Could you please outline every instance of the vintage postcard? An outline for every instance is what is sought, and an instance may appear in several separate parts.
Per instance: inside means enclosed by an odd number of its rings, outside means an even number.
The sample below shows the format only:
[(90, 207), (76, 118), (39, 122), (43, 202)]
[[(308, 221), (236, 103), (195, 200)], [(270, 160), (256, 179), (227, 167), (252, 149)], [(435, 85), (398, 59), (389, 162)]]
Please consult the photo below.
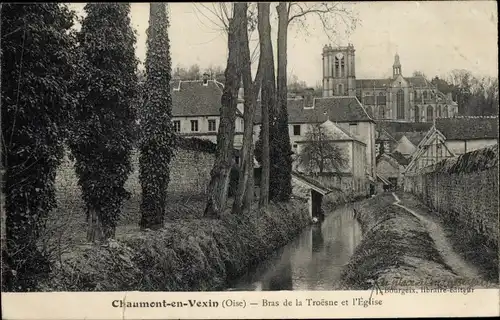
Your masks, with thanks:
[(343, 1), (339, 2), (129, 3), (1, 3), (1, 113), (2, 317), (9, 320), (84, 319), (258, 319), (500, 316), (499, 262), (498, 61), (497, 3), (493, 1)]

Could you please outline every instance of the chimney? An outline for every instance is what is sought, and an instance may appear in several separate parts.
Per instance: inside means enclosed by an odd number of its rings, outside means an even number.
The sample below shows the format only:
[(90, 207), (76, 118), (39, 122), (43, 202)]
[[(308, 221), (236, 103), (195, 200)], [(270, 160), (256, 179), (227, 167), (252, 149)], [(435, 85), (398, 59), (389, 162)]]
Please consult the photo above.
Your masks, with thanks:
[(208, 85), (209, 75), (209, 74), (205, 72), (204, 74), (203, 72), (203, 85), (206, 85), (204, 86)]
[(304, 108), (313, 108), (314, 106), (314, 96), (313, 98), (314, 89), (312, 88), (307, 88), (305, 89), (304, 90), (303, 96), (304, 100)]

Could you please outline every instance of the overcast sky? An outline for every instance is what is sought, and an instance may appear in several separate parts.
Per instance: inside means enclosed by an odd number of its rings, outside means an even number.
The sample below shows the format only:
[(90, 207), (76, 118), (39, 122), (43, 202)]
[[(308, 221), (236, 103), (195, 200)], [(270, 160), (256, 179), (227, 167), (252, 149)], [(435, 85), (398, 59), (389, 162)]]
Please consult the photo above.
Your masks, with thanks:
[[(339, 26), (340, 34), (334, 41), (342, 46), (352, 42), (356, 50), (356, 78), (377, 78), (390, 76), (395, 53), (400, 54), (403, 76), (410, 76), (415, 69), (424, 72), (427, 76), (444, 75), (454, 69), (467, 69), (478, 75), (496, 76), (498, 72), (497, 14), (496, 1), (419, 2), (410, 1), (406, 2), (366, 2), (356, 3), (352, 6), (360, 20), (354, 32), (347, 36)], [(169, 3), (171, 25), (169, 32), (173, 65), (189, 66), (197, 63), (202, 69), (211, 65), (225, 66), (227, 54), (227, 36), (218, 30), (209, 19), (214, 16), (199, 4), (189, 3)], [(309, 19), (309, 35), (294, 28), (289, 32), (288, 65), (289, 72), (313, 86), (322, 79), (321, 54), (323, 46), (330, 42), (317, 21)], [(133, 26), (138, 32), (136, 54), (140, 60), (144, 62), (146, 37), (145, 32), (148, 25), (149, 11), (149, 3), (133, 3), (131, 13)], [(84, 3), (69, 5), (82, 16)], [(277, 30), (273, 28), (274, 38)]]

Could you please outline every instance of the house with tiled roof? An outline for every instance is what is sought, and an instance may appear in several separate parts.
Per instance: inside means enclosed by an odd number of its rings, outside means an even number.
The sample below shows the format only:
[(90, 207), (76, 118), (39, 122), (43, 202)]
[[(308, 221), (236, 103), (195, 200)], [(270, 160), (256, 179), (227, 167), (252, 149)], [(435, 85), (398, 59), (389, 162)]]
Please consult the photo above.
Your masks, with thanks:
[(379, 137), (376, 140), (377, 148), (378, 150), (381, 143), (385, 143), (384, 151), (390, 153), (397, 151), (403, 154), (408, 159), (416, 149), (416, 147), (420, 142), (433, 124), (420, 122), (421, 123), (409, 122), (387, 121), (378, 120), (376, 123), (376, 129)]
[(400, 121), (421, 122), (431, 122), (435, 119), (440, 118), (452, 117), (458, 113), (458, 104), (451, 99), (451, 95), (446, 95), (441, 92), (429, 81), (423, 76), (403, 77), (402, 66), (399, 55), (395, 55), (392, 71), (392, 77), (371, 79), (357, 79), (355, 71), (355, 50), (353, 44), (340, 47), (325, 46), (322, 53), (323, 59), (323, 97), (340, 96), (357, 96), (375, 120), (388, 119)]
[(458, 156), (462, 154), (498, 144), (498, 116), (490, 117), (459, 117), (447, 119), (438, 119), (418, 145), (417, 149), (411, 157), (411, 161), (406, 170), (408, 174), (414, 173), (422, 168), (436, 163), (446, 158)]
[(435, 125), (437, 129), (446, 137), (446, 145), (455, 155), (459, 155), (493, 145), (498, 144), (499, 132), (499, 125), (498, 116), (492, 116), (490, 117), (460, 117), (445, 119), (437, 119)]
[[(296, 153), (299, 146), (298, 142), (303, 140), (310, 125), (324, 123), (328, 120), (366, 146), (365, 151), (366, 170), (371, 177), (375, 177), (375, 123), (363, 106), (355, 96), (341, 96), (317, 98), (312, 96), (312, 89), (308, 89), (303, 93), (302, 97), (288, 100), (287, 104), (289, 132), (292, 149)], [(260, 107), (258, 107), (256, 113), (254, 131), (254, 142), (258, 139), (261, 123)]]
[(405, 168), (408, 163), (405, 157), (398, 153), (384, 153), (377, 156), (376, 160), (377, 164), (377, 175), (384, 179), (380, 179), (385, 183), (385, 180), (389, 181), (392, 186), (396, 188), (403, 185), (403, 175)]
[[(330, 120), (320, 123), (312, 123), (304, 126), (305, 133), (299, 137), (295, 137), (294, 158), (293, 169), (297, 172), (312, 175), (321, 173), (324, 176), (329, 176), (328, 182), (329, 186), (337, 187), (344, 191), (354, 195), (366, 195), (369, 190), (369, 181), (367, 173), (366, 152), (366, 144), (359, 138)], [(339, 169), (332, 167), (327, 160), (324, 161), (323, 166), (320, 171), (317, 161), (310, 161), (308, 167), (300, 162), (300, 156), (310, 142), (311, 136), (309, 133), (314, 133), (323, 137), (321, 143), (325, 143), (336, 145), (347, 161), (344, 167)]]
[[(185, 81), (175, 80), (171, 82), (172, 98), (172, 119), (174, 131), (181, 136), (192, 137), (209, 140), (216, 143), (217, 139), (217, 134), (220, 123), (221, 107), (221, 99), (223, 91), (223, 84), (215, 80), (208, 79), (206, 74), (202, 80), (197, 80)], [(235, 123), (235, 133), (234, 144), (235, 148), (240, 149), (242, 145), (243, 129), (243, 101), (240, 96)]]

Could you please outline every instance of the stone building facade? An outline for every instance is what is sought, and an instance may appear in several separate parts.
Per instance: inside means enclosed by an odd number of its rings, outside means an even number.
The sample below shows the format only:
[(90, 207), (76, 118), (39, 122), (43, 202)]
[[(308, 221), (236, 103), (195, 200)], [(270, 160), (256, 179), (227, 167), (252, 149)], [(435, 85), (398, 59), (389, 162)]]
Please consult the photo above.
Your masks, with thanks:
[(458, 113), (458, 104), (451, 99), (451, 95), (446, 95), (441, 92), (423, 76), (407, 77), (403, 76), (402, 66), (399, 55), (396, 53), (392, 69), (392, 77), (375, 79), (356, 79), (355, 66), (355, 50), (353, 44), (343, 47), (324, 46), (323, 51), (323, 97), (340, 96), (356, 96), (376, 120), (381, 119), (414, 122), (431, 122), (435, 119), (452, 117)]

